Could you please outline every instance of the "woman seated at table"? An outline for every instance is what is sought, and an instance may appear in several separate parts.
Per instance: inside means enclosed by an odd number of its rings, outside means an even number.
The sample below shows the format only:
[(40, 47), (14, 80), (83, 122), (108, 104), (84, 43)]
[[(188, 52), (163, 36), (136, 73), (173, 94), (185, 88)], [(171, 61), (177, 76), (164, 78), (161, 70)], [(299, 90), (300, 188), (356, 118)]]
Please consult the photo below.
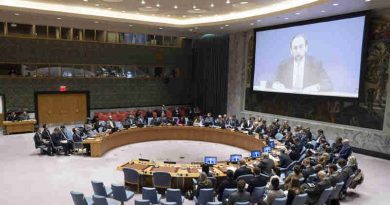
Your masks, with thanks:
[(296, 179), (298, 180), (303, 177), (302, 173), (301, 172), (301, 168), (297, 165), (293, 167), (293, 172), (290, 174), (288, 176), (284, 181), (285, 183), (285, 188), (288, 189), (291, 185), (292, 179)]
[(291, 181), (290, 186), (287, 192), (287, 200), (286, 205), (291, 205), (295, 197), (296, 196), (302, 193), (303, 193), (303, 191), (300, 187), (300, 183), (298, 179), (296, 178), (292, 178)]
[(194, 188), (194, 196), (199, 197), (200, 189), (214, 188), (213, 187), (211, 180), (209, 179), (208, 178), (206, 173), (202, 172), (199, 177), (197, 183)]
[(276, 198), (280, 198), (285, 196), (284, 192), (279, 188), (279, 178), (274, 176), (275, 177), (271, 177), (271, 183), (269, 187), (269, 190), (265, 198), (264, 197), (264, 201), (260, 201), (260, 204), (265, 205), (271, 205)]

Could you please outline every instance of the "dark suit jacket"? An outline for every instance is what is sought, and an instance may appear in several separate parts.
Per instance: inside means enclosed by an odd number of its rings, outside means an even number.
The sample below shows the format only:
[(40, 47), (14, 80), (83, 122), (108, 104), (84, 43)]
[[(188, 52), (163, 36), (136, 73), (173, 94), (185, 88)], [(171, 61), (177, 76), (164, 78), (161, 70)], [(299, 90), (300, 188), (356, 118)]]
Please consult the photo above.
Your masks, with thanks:
[(289, 165), (290, 165), (292, 161), (289, 155), (285, 154), (281, 154), (279, 157), (279, 165), (281, 168), (285, 168)]
[(328, 188), (331, 187), (331, 184), (328, 179), (325, 179), (325, 180), (318, 183), (313, 187), (306, 190), (306, 192), (308, 195), (308, 199), (307, 203), (310, 204), (315, 204), (319, 199), (323, 191)]
[(226, 188), (237, 188), (237, 182), (235, 180), (231, 179), (226, 179), (224, 180), (223, 180), (217, 189), (216, 192), (218, 195), (218, 201), (222, 201), (223, 193)]
[(313, 167), (311, 166), (309, 167), (305, 167), (307, 168), (302, 169), (302, 173), (304, 178), (307, 178), (311, 175), (315, 173), (315, 171)]
[[(305, 58), (303, 88), (316, 84), (320, 84), (320, 91), (328, 91), (333, 89), (332, 83), (329, 78), (327, 74), (323, 68), (321, 62), (317, 60), (310, 56), (305, 55)], [(293, 78), (294, 60), (292, 57), (283, 61), (279, 66), (277, 74), (275, 81), (282, 83), (286, 88), (291, 89), (293, 88)]]
[(238, 192), (238, 191), (233, 193), (229, 196), (228, 205), (234, 205), (236, 201), (237, 202), (245, 202), (250, 200), (250, 193), (245, 191), (243, 192)]
[(339, 153), (339, 157), (344, 159), (347, 160), (348, 160), (348, 158), (352, 153), (352, 149), (350, 145), (343, 145), (343, 147), (341, 149)]
[(248, 192), (252, 193), (255, 187), (261, 187), (266, 186), (267, 182), (268, 182), (268, 178), (264, 176), (260, 175), (259, 176), (255, 176), (254, 178), (250, 180), (248, 186), (247, 190)]
[(275, 165), (273, 160), (268, 158), (269, 159), (264, 159), (260, 162), (259, 167), (261, 170), (261, 172), (269, 176), (273, 175), (272, 174), (272, 169), (273, 169)]
[(243, 166), (239, 168), (235, 171), (234, 175), (234, 179), (236, 179), (240, 176), (248, 174), (252, 174), (252, 173), (251, 169), (250, 169), (245, 166)]
[(342, 182), (343, 180), (342, 176), (340, 172), (335, 172), (335, 173), (329, 176), (328, 179), (333, 187), (335, 187), (337, 183)]

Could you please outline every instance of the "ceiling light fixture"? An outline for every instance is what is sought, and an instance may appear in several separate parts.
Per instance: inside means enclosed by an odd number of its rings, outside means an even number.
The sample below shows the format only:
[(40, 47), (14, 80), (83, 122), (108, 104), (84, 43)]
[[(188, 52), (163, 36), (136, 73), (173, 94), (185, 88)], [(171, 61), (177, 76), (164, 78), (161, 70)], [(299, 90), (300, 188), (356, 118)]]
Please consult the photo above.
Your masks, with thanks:
[(95, 4), (96, 7), (99, 7), (101, 5), (99, 4)]
[[(216, 24), (221, 22), (241, 20), (249, 18), (256, 18), (256, 16), (262, 16), (306, 6), (311, 4), (320, 2), (322, 0), (285, 0), (281, 2), (271, 4), (267, 6), (252, 8), (246, 10), (222, 14), (218, 16), (203, 16), (202, 18), (198, 18), (198, 16), (190, 16), (190, 18), (183, 19), (179, 16), (172, 18), (157, 16), (154, 17), (151, 15), (141, 13), (137, 14), (138, 11), (122, 13), (118, 11), (97, 8), (93, 8), (86, 6), (78, 6), (66, 4), (45, 3), (41, 1), (25, 0), (0, 0), (0, 7), (11, 7), (16, 10), (18, 9), (29, 10), (37, 10), (41, 12), (57, 12), (82, 16), (91, 16), (108, 19), (116, 19), (134, 21), (138, 21), (150, 23), (155, 23), (174, 26), (178, 27), (183, 26), (189, 26), (205, 24)], [(213, 0), (209, 0), (210, 4)], [(175, 4), (177, 8), (178, 4)]]
[(19, 16), (21, 14), (18, 13), (14, 13), (15, 16)]
[(214, 6), (213, 2), (212, 4), (211, 2), (210, 7), (213, 8)]
[(287, 20), (290, 18), (286, 17), (283, 19)]
[(196, 5), (193, 5), (193, 9), (196, 9), (197, 8)]
[(229, 27), (228, 23), (227, 25), (226, 23), (225, 27)]
[(141, 4), (145, 5), (143, 4), (146, 4), (146, 1), (144, 0), (142, 0), (141, 3)]
[(245, 4), (247, 4), (249, 3), (245, 1), (243, 1), (241, 2), (239, 3), (243, 5)]
[(61, 20), (63, 18), (57, 17), (57, 20)]
[(372, 0), (365, 0), (365, 2), (370, 2)]
[(224, 29), (223, 25), (221, 28), (220, 26), (220, 29)]
[(230, 4), (230, 0), (226, 0), (226, 4)]
[(251, 26), (255, 25), (253, 24), (255, 23), (250, 23)]
[(130, 24), (129, 27), (133, 27), (134, 26)]
[(261, 22), (263, 20), (259, 19), (258, 18), (257, 22)]
[(174, 8), (174, 9), (178, 9), (178, 7), (175, 3)]
[(108, 10), (112, 10), (112, 8), (107, 8)]
[(158, 29), (163, 30), (163, 28), (161, 27)]
[(331, 4), (334, 6), (338, 6), (340, 4), (336, 3)]
[(88, 0), (83, 0), (84, 2), (88, 2)]
[(158, 3), (157, 2), (156, 7), (160, 7), (160, 4)]
[(95, 24), (98, 24), (100, 22), (98, 21), (94, 21)]
[(300, 15), (300, 13), (298, 12), (296, 13), (294, 14), (296, 15)]
[(327, 12), (325, 10), (321, 10), (322, 14), (323, 13)]

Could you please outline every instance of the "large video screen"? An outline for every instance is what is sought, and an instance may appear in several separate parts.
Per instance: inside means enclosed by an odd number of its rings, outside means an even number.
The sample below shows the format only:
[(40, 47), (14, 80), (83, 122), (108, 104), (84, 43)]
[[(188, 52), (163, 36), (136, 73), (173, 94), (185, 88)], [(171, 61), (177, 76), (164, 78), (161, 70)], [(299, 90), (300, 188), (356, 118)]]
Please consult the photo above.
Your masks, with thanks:
[(364, 32), (365, 20), (365, 16), (358, 16), (344, 19), (301, 25), (260, 31), (256, 31), (255, 54), (255, 63), (253, 81), (253, 90), (258, 91), (299, 94), (358, 98)]

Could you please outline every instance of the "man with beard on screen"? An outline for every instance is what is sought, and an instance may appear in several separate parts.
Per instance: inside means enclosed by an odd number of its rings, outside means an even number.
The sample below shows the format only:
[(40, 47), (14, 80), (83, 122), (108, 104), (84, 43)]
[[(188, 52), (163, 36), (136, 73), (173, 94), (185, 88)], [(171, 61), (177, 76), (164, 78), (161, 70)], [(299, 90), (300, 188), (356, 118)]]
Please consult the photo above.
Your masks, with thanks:
[(322, 67), (322, 63), (318, 60), (311, 56), (307, 55), (308, 47), (308, 42), (302, 34), (300, 34), (293, 37), (290, 44), (290, 49), (291, 57), (283, 61), (279, 65), (278, 70), (275, 81), (273, 82), (272, 87), (273, 89), (278, 90), (288, 89), (307, 92), (331, 91), (333, 88), (332, 83), (328, 76), (326, 72)]

